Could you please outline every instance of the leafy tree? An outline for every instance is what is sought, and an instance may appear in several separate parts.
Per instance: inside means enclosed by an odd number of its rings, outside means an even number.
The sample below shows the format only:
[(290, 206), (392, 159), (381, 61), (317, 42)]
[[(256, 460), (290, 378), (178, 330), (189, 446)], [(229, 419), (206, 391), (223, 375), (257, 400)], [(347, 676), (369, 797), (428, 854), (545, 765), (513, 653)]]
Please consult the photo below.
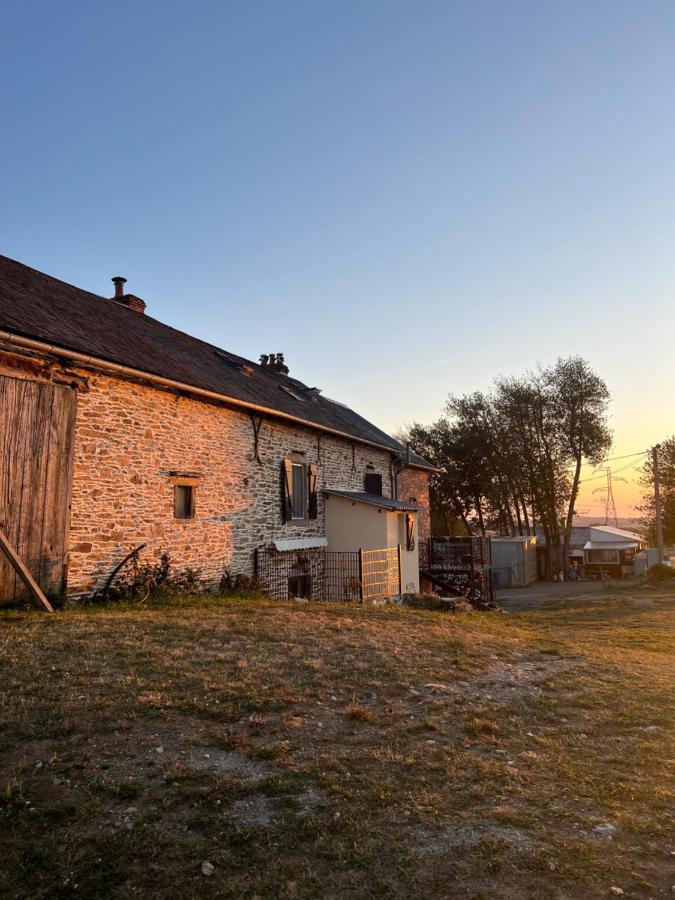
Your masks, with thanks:
[(611, 447), (612, 435), (607, 423), (608, 406), (610, 395), (606, 384), (591, 368), (588, 362), (580, 357), (576, 356), (558, 360), (555, 365), (543, 374), (552, 399), (554, 415), (558, 421), (558, 428), (564, 460), (573, 466), (572, 482), (567, 503), (567, 513), (565, 523), (563, 558), (566, 564), (569, 557), (569, 548), (572, 525), (579, 488), (581, 468), (584, 460), (598, 465)]
[(465, 502), (461, 486), (461, 477), (456, 464), (456, 449), (454, 445), (449, 422), (445, 418), (429, 426), (425, 426), (415, 423), (402, 431), (399, 437), (403, 442), (408, 442), (413, 450), (423, 456), (438, 467), (438, 471), (430, 475), (430, 508), (432, 532), (436, 534), (470, 534), (472, 529), (468, 518), (472, 509)]
[[(675, 436), (672, 436), (660, 443), (658, 452), (661, 507), (664, 541), (666, 546), (675, 546)], [(643, 465), (639, 482), (643, 490), (643, 503), (637, 508), (643, 515), (641, 521), (646, 526), (649, 543), (657, 544), (654, 492), (654, 482), (653, 461), (650, 453)]]
[(545, 534), (550, 568), (566, 570), (563, 561), (568, 558), (571, 529), (580, 483), (582, 462), (599, 463), (611, 445), (611, 434), (607, 425), (608, 387), (583, 358), (558, 359), (553, 366), (517, 377), (497, 379), (490, 394), (478, 392), (460, 397), (449, 396), (444, 416), (431, 426), (413, 425), (406, 435), (415, 451), (430, 459), (441, 471), (431, 479), (432, 509), (442, 510), (445, 515), (460, 519), (466, 529), (476, 529), (483, 534), (489, 526), (503, 533), (531, 534), (538, 525)]

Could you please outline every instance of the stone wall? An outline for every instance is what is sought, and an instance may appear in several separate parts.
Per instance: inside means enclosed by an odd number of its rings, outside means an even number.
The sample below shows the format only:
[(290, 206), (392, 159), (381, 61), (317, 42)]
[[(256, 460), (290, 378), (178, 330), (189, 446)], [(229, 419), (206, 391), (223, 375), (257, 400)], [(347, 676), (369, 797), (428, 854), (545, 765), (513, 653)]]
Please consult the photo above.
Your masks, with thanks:
[(416, 468), (407, 467), (397, 474), (397, 498), (406, 501), (413, 501), (419, 504), (422, 508), (418, 513), (418, 542), (425, 542), (431, 535), (430, 507), (429, 492), (429, 475), (428, 471)]
[[(283, 523), (281, 501), (281, 461), (295, 454), (306, 463), (318, 463), (318, 486), (363, 491), (366, 466), (383, 475), (383, 493), (391, 497), (390, 453), (275, 420), (264, 419), (259, 436), (259, 464), (253, 457), (253, 428), (250, 416), (217, 405), (101, 374), (86, 373), (90, 390), (78, 398), (71, 518), (68, 594), (75, 597), (100, 587), (116, 564), (135, 546), (147, 542), (146, 558), (154, 559), (168, 549), (177, 568), (200, 567), (207, 582), (216, 585), (225, 570), (252, 573), (255, 548), (275, 538), (303, 537), (324, 534), (324, 499), (319, 492), (318, 518), (301, 524)], [(188, 473), (195, 478), (195, 519), (185, 520), (173, 518), (174, 493), (171, 472)]]

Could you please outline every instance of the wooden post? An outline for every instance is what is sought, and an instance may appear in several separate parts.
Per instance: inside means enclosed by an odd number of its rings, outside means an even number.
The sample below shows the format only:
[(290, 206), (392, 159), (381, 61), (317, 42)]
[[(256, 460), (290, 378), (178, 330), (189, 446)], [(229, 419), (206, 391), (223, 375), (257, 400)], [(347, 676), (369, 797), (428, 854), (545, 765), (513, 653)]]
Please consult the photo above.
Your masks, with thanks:
[(364, 576), (364, 569), (363, 548), (360, 548), (359, 551), (358, 561), (359, 599), (362, 604), (364, 600), (364, 584), (363, 580)]
[(402, 579), (401, 556), (401, 546), (399, 543), (397, 546), (398, 572), (399, 592), (399, 596), (402, 596)]
[(13, 568), (25, 585), (36, 604), (49, 612), (53, 612), (53, 608), (37, 583), (32, 576), (30, 572), (21, 559), (1, 528), (0, 529), (0, 550), (2, 550)]

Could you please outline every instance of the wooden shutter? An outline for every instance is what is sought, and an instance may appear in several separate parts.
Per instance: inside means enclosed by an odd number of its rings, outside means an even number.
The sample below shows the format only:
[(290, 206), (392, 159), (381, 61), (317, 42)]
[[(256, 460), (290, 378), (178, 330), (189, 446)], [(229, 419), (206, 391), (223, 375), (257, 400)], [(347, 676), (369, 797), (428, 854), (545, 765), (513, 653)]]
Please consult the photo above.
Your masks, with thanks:
[(282, 512), (282, 518), (284, 522), (289, 522), (292, 518), (292, 464), (291, 460), (283, 460), (281, 468), (281, 490)]
[(364, 486), (367, 493), (382, 496), (383, 491), (382, 482), (382, 474), (367, 473), (365, 476), (365, 482)]
[(316, 519), (318, 515), (317, 474), (318, 474), (318, 468), (316, 464), (310, 464), (308, 467), (308, 519)]

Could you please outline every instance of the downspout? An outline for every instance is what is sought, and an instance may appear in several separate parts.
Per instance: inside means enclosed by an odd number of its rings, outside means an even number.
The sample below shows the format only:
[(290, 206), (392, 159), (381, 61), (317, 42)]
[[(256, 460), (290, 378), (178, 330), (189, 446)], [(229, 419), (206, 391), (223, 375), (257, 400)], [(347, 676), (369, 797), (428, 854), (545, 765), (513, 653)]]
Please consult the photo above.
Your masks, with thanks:
[(398, 482), (397, 484), (398, 475), (406, 468), (410, 466), (411, 456), (410, 443), (406, 441), (406, 456), (405, 461), (399, 460), (400, 464), (399, 468), (394, 472), (394, 460), (391, 460), (390, 467), (392, 482), (392, 495), (393, 499), (398, 499)]

